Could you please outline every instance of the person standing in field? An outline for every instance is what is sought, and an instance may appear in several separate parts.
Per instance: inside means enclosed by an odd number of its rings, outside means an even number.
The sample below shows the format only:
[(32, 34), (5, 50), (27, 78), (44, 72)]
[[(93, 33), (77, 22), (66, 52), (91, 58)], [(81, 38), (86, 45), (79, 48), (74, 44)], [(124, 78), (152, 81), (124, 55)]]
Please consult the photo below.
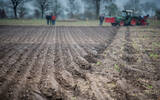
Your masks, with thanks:
[(52, 16), (51, 20), (52, 18), (52, 25), (55, 25), (56, 20), (56, 16)]
[(46, 17), (47, 25), (51, 24), (50, 23), (50, 17), (47, 13)]
[(50, 14), (49, 19), (49, 24), (52, 25), (52, 14)]
[(99, 16), (99, 21), (100, 21), (99, 25), (102, 26), (103, 24), (104, 18), (104, 14), (103, 14)]

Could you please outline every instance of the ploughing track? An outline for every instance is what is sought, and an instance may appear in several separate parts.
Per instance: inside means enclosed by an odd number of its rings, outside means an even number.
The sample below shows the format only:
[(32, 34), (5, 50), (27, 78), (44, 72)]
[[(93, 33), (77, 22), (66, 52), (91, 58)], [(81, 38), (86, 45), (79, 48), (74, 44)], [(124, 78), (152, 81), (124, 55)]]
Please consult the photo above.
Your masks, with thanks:
[[(1, 26), (0, 29), (0, 96), (1, 100), (8, 99), (16, 100), (21, 99), (38, 99), (36, 100), (45, 99), (68, 99), (70, 100), (74, 98), (83, 99), (89, 99), (98, 98), (97, 95), (99, 91), (98, 87), (93, 90), (91, 86), (91, 81), (86, 74), (88, 73), (92, 73), (92, 63), (96, 63), (98, 58), (103, 51), (109, 46), (117, 32), (118, 28), (112, 27), (66, 27), (60, 26), (56, 27), (48, 26), (50, 27), (44, 26)], [(100, 99), (105, 99), (106, 97), (99, 93)]]

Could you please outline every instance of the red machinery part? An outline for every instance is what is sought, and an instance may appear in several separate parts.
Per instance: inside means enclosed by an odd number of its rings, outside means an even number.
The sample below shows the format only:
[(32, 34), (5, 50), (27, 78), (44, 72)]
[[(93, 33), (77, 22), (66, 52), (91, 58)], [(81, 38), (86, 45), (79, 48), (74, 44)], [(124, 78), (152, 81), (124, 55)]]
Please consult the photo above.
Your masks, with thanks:
[(141, 21), (141, 25), (147, 25), (147, 23), (143, 18)]
[(131, 20), (131, 25), (134, 26), (137, 24), (136, 20), (134, 19)]
[(115, 18), (113, 17), (109, 17), (111, 18), (105, 18), (105, 22), (108, 23), (115, 23)]
[(119, 24), (120, 26), (124, 26), (124, 21), (121, 21)]
[(148, 16), (144, 16), (144, 20), (147, 20), (148, 18)]

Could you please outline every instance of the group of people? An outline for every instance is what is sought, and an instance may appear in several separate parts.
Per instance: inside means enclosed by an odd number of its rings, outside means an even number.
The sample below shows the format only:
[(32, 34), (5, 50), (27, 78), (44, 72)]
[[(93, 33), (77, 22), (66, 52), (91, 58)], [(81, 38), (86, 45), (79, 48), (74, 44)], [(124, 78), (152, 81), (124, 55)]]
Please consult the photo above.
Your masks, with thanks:
[(55, 25), (56, 21), (56, 16), (50, 15), (46, 15), (47, 24), (50, 25)]
[[(47, 25), (55, 25), (56, 21), (56, 16), (50, 15), (46, 15)], [(104, 14), (103, 14), (99, 16), (99, 23), (100, 21), (99, 25), (102, 26), (104, 21)]]

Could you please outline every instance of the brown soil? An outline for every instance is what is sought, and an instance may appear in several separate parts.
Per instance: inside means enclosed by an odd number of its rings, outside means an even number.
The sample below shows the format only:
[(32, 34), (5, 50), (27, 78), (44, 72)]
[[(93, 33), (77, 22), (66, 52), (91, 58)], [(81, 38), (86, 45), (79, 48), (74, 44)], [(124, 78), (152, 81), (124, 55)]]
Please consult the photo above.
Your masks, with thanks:
[(89, 27), (51, 26), (0, 26), (0, 100), (71, 100), (157, 100), (160, 96), (160, 51), (160, 34), (158, 28), (140, 27)]

